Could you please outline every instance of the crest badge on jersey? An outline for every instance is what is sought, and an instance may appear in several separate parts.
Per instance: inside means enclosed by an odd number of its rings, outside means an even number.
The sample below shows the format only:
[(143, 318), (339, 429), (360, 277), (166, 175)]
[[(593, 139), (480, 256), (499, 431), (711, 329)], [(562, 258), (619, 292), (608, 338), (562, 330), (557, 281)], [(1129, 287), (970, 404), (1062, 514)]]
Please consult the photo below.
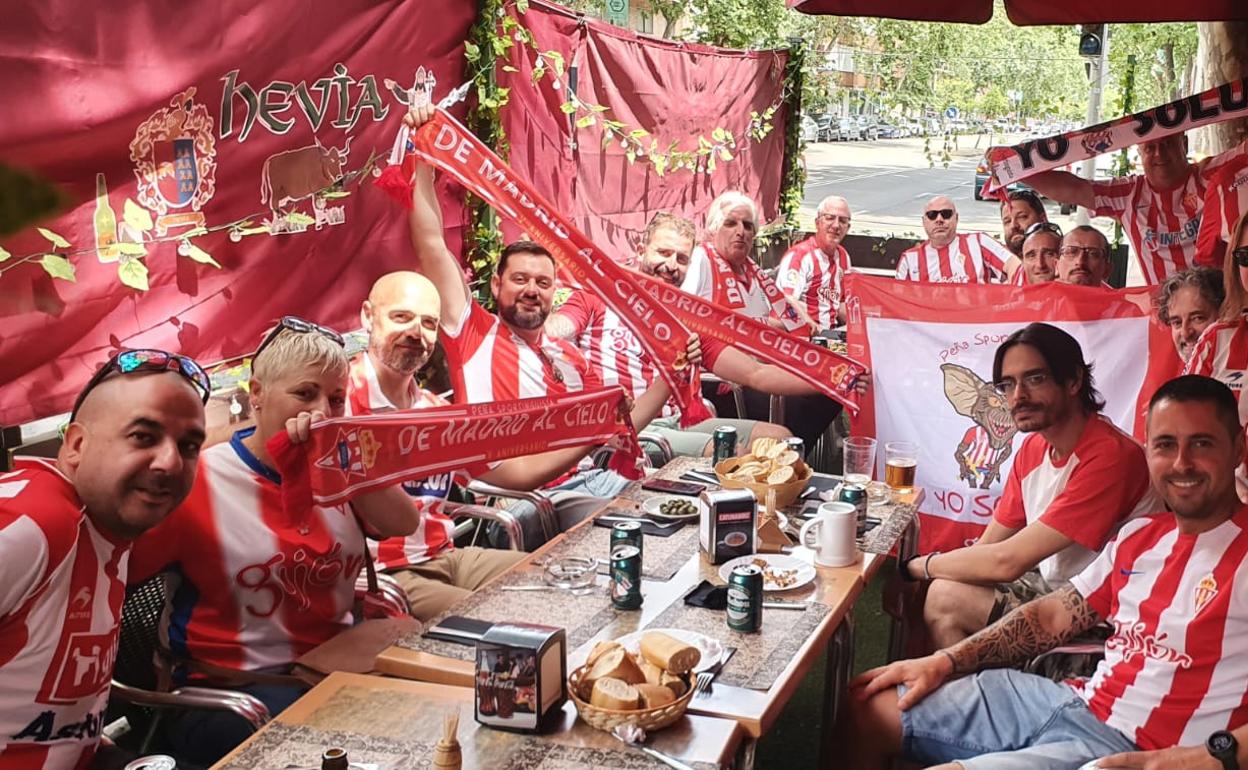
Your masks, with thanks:
[(1202, 578), (1197, 585), (1194, 596), (1196, 613), (1200, 613), (1218, 594), (1218, 587), (1216, 579), (1211, 572)]
[(347, 480), (354, 476), (365, 477), (367, 471), (374, 466), (381, 444), (371, 430), (355, 428), (349, 429), (340, 429), (333, 448), (316, 462), (316, 466), (339, 471)]

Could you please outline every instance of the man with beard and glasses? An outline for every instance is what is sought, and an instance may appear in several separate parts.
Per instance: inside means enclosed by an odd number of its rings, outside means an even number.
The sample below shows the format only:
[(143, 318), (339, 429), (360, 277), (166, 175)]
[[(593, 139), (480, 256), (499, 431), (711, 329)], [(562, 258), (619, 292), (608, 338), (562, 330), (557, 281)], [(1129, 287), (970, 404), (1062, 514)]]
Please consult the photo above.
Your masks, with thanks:
[(1034, 323), (1010, 335), (996, 350), (993, 371), (995, 388), (1007, 402), (1016, 428), (1027, 435), (1017, 453), (990, 523), (976, 544), (956, 550), (919, 555), (900, 565), (904, 578), (930, 580), (923, 615), (933, 642), (944, 648), (991, 624), (1018, 605), (1065, 585), (1091, 562), (1124, 521), (1162, 507), (1150, 485), (1143, 449), (1100, 412), (1105, 404), (1094, 387), (1091, 364), (1085, 363), (1079, 343), (1066, 332), (1048, 324)]
[(115, 656), (132, 540), (162, 521), (188, 495), (195, 480), (200, 449), (205, 439), (204, 405), (209, 395), (209, 378), (193, 360), (152, 349), (120, 352), (101, 368), (79, 395), (56, 460), (17, 457), (13, 469), (0, 478), (0, 767), (36, 770), (66, 770), (88, 766), (100, 740)]
[(1012, 278), (1019, 265), (1019, 259), (1000, 243), (981, 232), (958, 234), (958, 212), (952, 200), (945, 196), (935, 196), (927, 202), (921, 222), (928, 239), (902, 253), (897, 264), (896, 277), (900, 280), (943, 283), (1006, 283)]
[(802, 318), (816, 332), (834, 327), (844, 319), (841, 309), (843, 276), (851, 267), (848, 253), (841, 243), (850, 230), (852, 215), (848, 202), (842, 197), (833, 195), (823, 199), (817, 209), (814, 235), (792, 246), (782, 257), (777, 270), (776, 285), (781, 289)]
[[(552, 336), (574, 340), (605, 383), (622, 385), (639, 398), (658, 376), (658, 370), (635, 336), (596, 294), (578, 289), (547, 321), (546, 330)], [(635, 269), (678, 287), (683, 280), (694, 244), (695, 227), (691, 222), (668, 213), (655, 214), (645, 233)], [(711, 339), (701, 341), (702, 365), (720, 378), (762, 392), (783, 395), (804, 395), (817, 393), (808, 383), (776, 367), (760, 363), (738, 350)], [(685, 456), (711, 456), (712, 450), (711, 435), (719, 425), (732, 425), (740, 438), (751, 440), (762, 437), (785, 438), (791, 435), (788, 430), (768, 422), (714, 418), (682, 430), (678, 429), (678, 416), (672, 412), (655, 419), (649, 427), (667, 438), (675, 454)]]
[[(1099, 556), (1064, 588), (1022, 606), (987, 629), (927, 657), (902, 661), (868, 671), (852, 683), (847, 767), (857, 770), (881, 768), (893, 756), (939, 770), (1050, 770), (1094, 766), (1108, 770), (1179, 770), (1248, 767), (1248, 646), (1242, 642), (1248, 627), (1248, 510), (1236, 496), (1235, 470), (1245, 458), (1245, 445), (1234, 396), (1224, 384), (1201, 376), (1183, 376), (1167, 382), (1151, 397), (1147, 420), (1147, 462), (1150, 478), (1172, 512), (1159, 512), (1127, 522)], [(1091, 678), (1060, 681), (1010, 670), (1103, 622), (1113, 627), (1101, 660)]]
[[(589, 447), (575, 447), (500, 462), (489, 467), (469, 468), (402, 484), (404, 490), (415, 499), (424, 512), (418, 530), (405, 537), (395, 537), (370, 545), (376, 564), (397, 579), (409, 598), (412, 615), (423, 622), (433, 618), (524, 558), (524, 552), (470, 546), (458, 549), (451, 541), (454, 527), (443, 508), (453, 485), (465, 485), (474, 477), (503, 488), (531, 490), (555, 478), (591, 451)], [(450, 404), (445, 399), (418, 386), (415, 376), (426, 364), (437, 343), (441, 312), (439, 294), (430, 280), (415, 272), (400, 271), (383, 275), (374, 284), (360, 311), (362, 327), (368, 331), (368, 348), (350, 362), (346, 410), (347, 415), (363, 415), (402, 410), (431, 408)]]
[[(433, 169), (423, 162), (416, 165), (410, 222), (412, 241), (420, 272), (432, 282), (440, 299), (440, 326), (456, 403), (481, 403), (552, 395), (601, 387), (603, 382), (572, 343), (547, 336), (543, 327), (552, 307), (556, 282), (555, 258), (541, 246), (525, 239), (508, 245), (502, 251), (490, 281), (490, 290), (498, 305), (498, 315), (488, 312), (473, 298), (461, 266), (444, 242), (442, 218), (433, 183)], [(556, 501), (561, 526), (566, 529), (599, 508), (602, 500), (614, 498), (629, 482), (621, 475), (605, 469), (590, 469), (578, 472), (574, 470), (548, 490)], [(630, 417), (639, 431), (660, 413), (671, 392), (663, 379), (658, 378), (634, 403)], [(434, 116), (434, 107), (430, 105), (410, 109), (403, 120), (414, 131)], [(688, 360), (696, 365), (701, 356), (696, 338), (691, 338)]]

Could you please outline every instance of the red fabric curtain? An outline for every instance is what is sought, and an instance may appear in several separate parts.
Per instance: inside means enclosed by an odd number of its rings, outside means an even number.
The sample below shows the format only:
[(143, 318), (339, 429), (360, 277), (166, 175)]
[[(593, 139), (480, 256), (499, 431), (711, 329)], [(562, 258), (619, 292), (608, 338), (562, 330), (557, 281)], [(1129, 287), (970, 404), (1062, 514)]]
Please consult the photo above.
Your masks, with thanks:
[[(1243, 0), (1194, 0), (1184, 3), (1176, 3), (1165, 0), (1103, 0), (1093, 3), (1076, 0), (1005, 0), (1006, 11), (1011, 21), (1020, 26), (1109, 22), (1113, 23), (1236, 20), (1248, 19), (1248, 3)], [(960, 0), (955, 3), (935, 3), (930, 0), (789, 0), (789, 5), (805, 13), (850, 16), (869, 16), (912, 20), (972, 23), (984, 23), (992, 16), (993, 0)]]
[(524, 14), (508, 9), (532, 33), (539, 51), (555, 50), (564, 56), (580, 99), (609, 108), (600, 115), (649, 132), (642, 142), (647, 148), (652, 137), (664, 151), (674, 142), (679, 150), (697, 149), (699, 135), (710, 141), (713, 128), (721, 127), (737, 138), (732, 160), (717, 159), (715, 171), (670, 170), (661, 176), (643, 156), (630, 165), (618, 141), (604, 147), (602, 125), (576, 128), (574, 119), (559, 108), (567, 99), (564, 87), (551, 88), (549, 75), (534, 87), (532, 73), (536, 58), (533, 50), (520, 43), (513, 47), (510, 64), (517, 72), (500, 72), (500, 84), (511, 89), (509, 102), (502, 115), (510, 146), (510, 163), (607, 253), (617, 260), (630, 258), (649, 218), (658, 210), (689, 217), (701, 226), (708, 204), (722, 191), (738, 189), (755, 199), (764, 222), (778, 215), (787, 110), (782, 103), (771, 121), (772, 129), (760, 142), (746, 137), (752, 111), (762, 113), (781, 99), (786, 51), (734, 51), (643, 37), (611, 25), (582, 20), (562, 8), (535, 0)]
[[(22, 0), (0, 26), (0, 59), (5, 63), (4, 119), (0, 121), (0, 161), (32, 169), (65, 189), (72, 205), (55, 220), (38, 223), (88, 251), (70, 258), (77, 270), (76, 283), (50, 279), (34, 260), (0, 274), (0, 424), (11, 424), (66, 411), (93, 369), (117, 347), (151, 346), (187, 353), (206, 363), (249, 352), (275, 318), (292, 313), (340, 328), (356, 328), (360, 303), (376, 276), (412, 265), (404, 214), (367, 180), (345, 197), (314, 200), (308, 193), (363, 165), (374, 151), (386, 157), (405, 106), (401, 103), (422, 65), (436, 77), (435, 99), (464, 80), (463, 45), (476, 5), (452, 0), (343, 0), (313, 9), (301, 0), (176, 4), (117, 0), (103, 13), (84, 13), (83, 4), (66, 0)], [(212, 227), (247, 217), (255, 226), (274, 219), (273, 207), (314, 218), (304, 232), (248, 235), (235, 242), (223, 231), (193, 238), (222, 265), (221, 271), (176, 254), (176, 243), (152, 244), (146, 257), (151, 289), (141, 293), (118, 282), (116, 248), (97, 238), (97, 209), (111, 208), (114, 222), (123, 223), (125, 199), (133, 199), (168, 234), (185, 233), (199, 223)], [(0, 242), (15, 257), (51, 248), (33, 226)], [(450, 245), (457, 249), (466, 218), (460, 200), (444, 199)], [(107, 194), (107, 208), (96, 205), (97, 179)]]

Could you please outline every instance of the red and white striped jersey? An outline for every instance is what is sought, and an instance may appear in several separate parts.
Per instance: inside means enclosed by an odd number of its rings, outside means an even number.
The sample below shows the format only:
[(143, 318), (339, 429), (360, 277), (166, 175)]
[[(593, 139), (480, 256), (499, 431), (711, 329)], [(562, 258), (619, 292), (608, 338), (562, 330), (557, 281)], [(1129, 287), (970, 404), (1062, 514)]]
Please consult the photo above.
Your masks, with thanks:
[(1248, 153), (1248, 142), (1213, 157), (1201, 166), (1195, 168), (1183, 185), (1168, 191), (1154, 190), (1143, 175), (1133, 175), (1109, 181), (1093, 183), (1094, 215), (1118, 218), (1133, 247), (1147, 285), (1159, 284), (1172, 274), (1186, 269), (1196, 264), (1197, 239), (1210, 180), (1224, 165)]
[(1166, 508), (1151, 486), (1144, 450), (1133, 438), (1116, 427), (1107, 417), (1099, 414), (1089, 419), (1072, 453), (1060, 464), (1053, 462), (1050, 445), (1039, 431), (1026, 436), (1015, 458), (1001, 496), (994, 511), (994, 518), (1004, 526), (1018, 530), (1038, 520), (1075, 542), (1039, 563), (1039, 572), (1051, 586), (1064, 584), (1090, 564), (1124, 521)]
[(1007, 266), (1015, 257), (1005, 246), (986, 234), (980, 232), (957, 234), (951, 243), (943, 247), (936, 247), (925, 241), (903, 252), (898, 261), (896, 275), (897, 279), (939, 283), (1004, 283), (1007, 279)]
[(160, 524), (136, 540), (131, 559), (130, 583), (139, 583), (160, 572), (167, 572), (167, 602), (161, 625), (161, 640), (179, 657), (231, 669), (249, 671), (285, 665), (351, 626), (355, 583), (366, 553), (362, 529), (349, 505), (313, 508), (302, 520), (292, 521), (282, 506), (280, 475), (257, 459), (241, 442), (254, 428), (236, 432), (230, 442), (214, 445), (201, 453), (197, 479), (187, 500)]
[(7, 770), (64, 770), (87, 767), (98, 744), (117, 648), (118, 631), (124, 598), (129, 545), (102, 532), (89, 520), (72, 484), (47, 460), (19, 457), (13, 471), (0, 475), (0, 768)]
[(1236, 223), (1248, 210), (1248, 150), (1226, 162), (1210, 177), (1196, 247), (1196, 263), (1220, 269), (1223, 264), (1226, 244)]
[(1193, 347), (1191, 356), (1186, 363), (1182, 373), (1207, 376), (1221, 381), (1231, 389), (1239, 404), (1239, 414), (1241, 425), (1248, 421), (1248, 405), (1242, 397), (1245, 379), (1248, 375), (1248, 322), (1241, 318), (1237, 323), (1218, 322), (1207, 327)]
[(707, 242), (696, 246), (692, 252), (690, 266), (680, 289), (723, 307), (734, 310), (754, 319), (765, 320), (771, 315), (772, 309), (760, 280), (752, 280), (752, 271), (741, 276), (733, 271), (726, 261), (713, 253), (713, 247)]
[[(422, 512), (421, 523), (415, 532), (405, 537), (392, 537), (379, 542), (369, 540), (368, 544), (377, 566), (386, 570), (416, 565), (452, 549), (454, 524), (444, 513), (445, 502), (453, 484), (466, 485), (472, 478), (467, 472), (458, 471), (403, 483), (402, 487), (417, 503)], [(354, 416), (395, 411), (396, 407), (387, 399), (378, 382), (373, 364), (367, 353), (362, 353), (351, 361), (347, 400), (347, 414)], [(412, 410), (448, 405), (446, 400), (417, 386), (415, 380), (411, 378), (409, 392), (413, 402)]]
[(838, 244), (834, 260), (818, 247), (815, 236), (811, 236), (790, 248), (781, 259), (776, 278), (776, 284), (787, 296), (799, 303), (808, 315), (822, 328), (830, 328), (836, 325), (836, 314), (841, 301), (842, 293), (841, 289), (843, 276), (851, 267), (848, 252)]
[[(606, 304), (599, 296), (583, 289), (575, 290), (559, 309), (558, 314), (572, 323), (574, 330), (573, 339), (603, 384), (608, 386), (619, 384), (635, 398), (640, 397), (659, 375), (658, 369), (643, 348), (639, 339)], [(703, 355), (703, 368), (712, 369), (724, 346), (716, 340), (700, 338)]]
[(580, 352), (568, 341), (549, 338), (543, 333), (538, 346), (534, 347), (509, 328), (497, 315), (489, 313), (474, 300), (466, 305), (463, 317), (452, 325), (444, 319), (442, 339), (455, 392), (454, 399), (457, 403), (479, 403), (537, 397), (596, 388), (601, 385)]
[(1112, 623), (1113, 633), (1106, 643), (1105, 656), (1092, 677), (1079, 688), (1092, 713), (1148, 751), (1180, 745), (1200, 746), (1213, 731), (1235, 729), (1248, 723), (1248, 583), (1248, 508), (1241, 507), (1231, 519), (1198, 536), (1179, 532), (1174, 514), (1162, 513), (1131, 521), (1084, 572), (1072, 578), (1072, 584), (1099, 615)]

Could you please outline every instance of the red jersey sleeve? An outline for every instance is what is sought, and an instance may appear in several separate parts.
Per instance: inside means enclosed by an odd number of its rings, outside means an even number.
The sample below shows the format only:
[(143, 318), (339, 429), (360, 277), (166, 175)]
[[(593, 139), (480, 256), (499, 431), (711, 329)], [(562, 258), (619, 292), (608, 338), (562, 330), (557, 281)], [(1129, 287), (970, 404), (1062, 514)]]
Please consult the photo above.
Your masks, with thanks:
[[(1008, 474), (1003, 492), (996, 505), (993, 516), (998, 523), (1013, 530), (1022, 529), (1026, 524), (1026, 514), (1024, 509), (1021, 482), (1021, 468), (1023, 464), (1023, 455), (1029, 445), (1025, 441)], [(1028, 469), (1035, 464), (1027, 464)]]
[(1063, 489), (1048, 506), (1039, 520), (1075, 542), (1093, 551), (1100, 551), (1112, 532), (1134, 509), (1150, 484), (1146, 462), (1142, 451), (1123, 453), (1117, 443), (1106, 441), (1078, 450), (1083, 455)]
[(474, 299), (467, 303), (462, 317), (453, 323), (444, 322), (441, 336), (445, 345), (449, 343), (455, 347), (465, 360), (473, 354), (496, 324), (496, 317), (488, 312)]
[[(1127, 543), (1143, 529), (1149, 526), (1155, 518), (1149, 516), (1133, 520), (1124, 525), (1115, 538), (1107, 543), (1095, 559), (1081, 572), (1071, 578), (1071, 585), (1101, 618), (1108, 618), (1111, 613), (1117, 588), (1115, 577), (1118, 573), (1120, 554), (1123, 544)], [(1129, 568), (1130, 564), (1122, 564), (1122, 568)]]
[(1138, 176), (1130, 176), (1102, 182), (1094, 181), (1092, 185), (1094, 200), (1094, 216), (1105, 216), (1118, 218), (1125, 212), (1130, 202), (1135, 187), (1143, 178)]
[(727, 347), (723, 342), (704, 336), (700, 336), (700, 342), (702, 354), (702, 359), (701, 368), (706, 371), (713, 370), (719, 358)]
[[(163, 571), (178, 561), (181, 541), (183, 536), (182, 522), (193, 513), (185, 501), (159, 524), (149, 529), (133, 542), (130, 555), (127, 579), (128, 585), (138, 585)], [(197, 474), (196, 484), (191, 494), (195, 495), (201, 488), (201, 480), (205, 475), (202, 464)]]
[(590, 324), (592, 316), (592, 310), (589, 305), (588, 296), (584, 290), (577, 290), (572, 293), (564, 304), (560, 306), (557, 312), (558, 316), (567, 320), (572, 323), (575, 330), (573, 337), (580, 336)]
[(1227, 327), (1224, 323), (1214, 323), (1206, 328), (1193, 347), (1191, 356), (1185, 364), (1182, 374), (1187, 375), (1192, 374), (1211, 377), (1213, 373), (1213, 365), (1216, 349), (1219, 330)]

